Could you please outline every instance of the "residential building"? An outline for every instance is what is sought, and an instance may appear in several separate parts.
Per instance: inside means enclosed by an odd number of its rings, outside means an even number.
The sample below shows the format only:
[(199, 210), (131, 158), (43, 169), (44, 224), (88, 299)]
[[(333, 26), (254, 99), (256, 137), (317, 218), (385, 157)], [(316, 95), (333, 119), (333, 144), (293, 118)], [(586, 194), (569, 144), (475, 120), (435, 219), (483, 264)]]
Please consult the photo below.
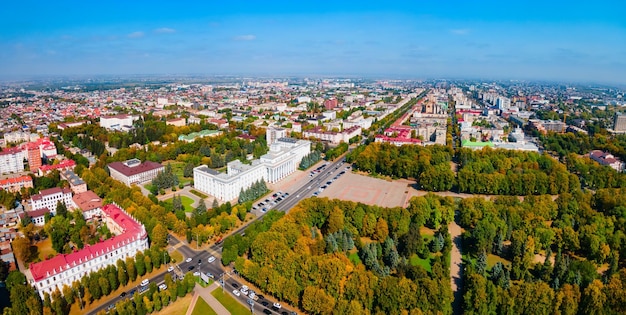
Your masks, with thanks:
[(39, 168), (38, 172), (38, 176), (44, 176), (48, 174), (50, 172), (54, 170), (58, 170), (61, 172), (65, 170), (69, 169), (73, 170), (76, 165), (76, 162), (72, 160), (64, 160), (60, 162), (60, 163), (52, 165), (43, 165)]
[(20, 219), (23, 219), (26, 214), (31, 218), (31, 222), (36, 226), (40, 226), (40, 227), (45, 225), (45, 215), (51, 212), (48, 208), (42, 208), (40, 209), (33, 210), (31, 211), (23, 212), (19, 213)]
[(334, 108), (338, 106), (338, 100), (334, 98), (323, 101), (325, 102), (324, 103), (324, 107), (328, 110), (334, 109)]
[(35, 133), (26, 132), (20, 131), (16, 131), (12, 132), (8, 132), (4, 134), (5, 145), (8, 145), (10, 143), (14, 143), (27, 142), (34, 141), (39, 138), (39, 135)]
[(316, 138), (321, 140), (330, 142), (334, 144), (338, 144), (342, 142), (348, 143), (351, 138), (361, 135), (362, 129), (360, 125), (356, 125), (348, 128), (346, 128), (342, 131), (338, 132), (328, 131), (323, 131), (320, 126), (307, 130), (303, 132), (303, 137), (308, 138)]
[(102, 207), (103, 203), (102, 199), (92, 191), (91, 190), (75, 194), (72, 199), (75, 207), (81, 210), (85, 219), (86, 220), (90, 220), (95, 216), (99, 215)]
[(48, 260), (31, 264), (28, 282), (36, 288), (43, 299), (45, 292), (50, 294), (56, 290), (62, 291), (64, 285), (70, 286), (75, 281), (79, 281), (90, 273), (114, 264), (119, 260), (124, 260), (128, 257), (134, 257), (137, 252), (148, 249), (148, 236), (144, 226), (125, 211), (115, 204), (110, 204), (102, 207), (101, 214), (106, 225), (115, 236), (93, 245), (87, 245), (82, 249), (69, 254), (60, 254)]
[(185, 118), (177, 118), (175, 119), (171, 119), (166, 121), (166, 125), (169, 125), (181, 127), (186, 125), (186, 123)]
[(266, 140), (268, 147), (278, 139), (281, 138), (285, 138), (287, 135), (287, 130), (283, 128), (273, 127), (268, 127), (266, 130)]
[(280, 138), (271, 144), (269, 152), (261, 157), (259, 160), (254, 160), (250, 165), (242, 163), (238, 160), (227, 163), (227, 173), (220, 173), (204, 165), (194, 168), (194, 188), (224, 201), (228, 201), (236, 199), (241, 191), (246, 189), (256, 182), (262, 180), (272, 183), (279, 181), (295, 171), (303, 157), (310, 153), (310, 141), (298, 140), (287, 138)]
[(56, 215), (57, 205), (59, 201), (63, 202), (67, 206), (68, 210), (73, 208), (72, 193), (71, 189), (54, 187), (40, 191), (39, 194), (32, 195), (30, 201), (32, 210), (36, 210), (46, 208), (50, 210), (53, 215)]
[(614, 116), (613, 123), (613, 130), (616, 132), (626, 132), (626, 114), (620, 112), (616, 112)]
[(139, 159), (132, 159), (124, 162), (113, 162), (108, 165), (111, 177), (122, 182), (129, 187), (133, 184), (145, 182), (149, 181), (155, 178), (158, 174), (164, 170), (164, 167), (159, 163), (148, 161), (142, 163)]
[(34, 173), (38, 171), (39, 167), (43, 166), (42, 165), (41, 153), (38, 145), (37, 145), (33, 143), (29, 143), (26, 147), (27, 147), (27, 154), (30, 171)]
[(60, 172), (60, 177), (65, 180), (69, 183), (70, 187), (74, 194), (82, 193), (87, 191), (87, 184), (77, 175), (71, 169), (67, 169)]
[(20, 149), (16, 148), (9, 148), (3, 150), (0, 154), (0, 174), (4, 174), (15, 173), (24, 171), (24, 157), (23, 153)]
[(604, 152), (600, 150), (592, 150), (589, 155), (591, 159), (597, 162), (602, 165), (610, 167), (619, 172), (622, 172), (624, 169), (624, 163), (617, 158), (609, 152)]
[(33, 182), (31, 177), (25, 175), (23, 176), (13, 177), (0, 180), (0, 189), (5, 190), (11, 192), (19, 192), (23, 188), (33, 188)]

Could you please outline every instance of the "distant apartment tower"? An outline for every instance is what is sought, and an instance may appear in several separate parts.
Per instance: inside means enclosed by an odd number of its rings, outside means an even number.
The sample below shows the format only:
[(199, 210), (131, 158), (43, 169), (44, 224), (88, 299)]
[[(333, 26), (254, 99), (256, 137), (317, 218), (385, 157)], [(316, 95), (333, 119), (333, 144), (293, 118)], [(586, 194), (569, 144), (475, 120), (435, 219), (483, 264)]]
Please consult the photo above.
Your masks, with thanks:
[(623, 113), (616, 112), (614, 116), (613, 126), (613, 130), (617, 132), (622, 132), (626, 131), (626, 115)]
[(268, 127), (266, 130), (266, 137), (267, 145), (269, 146), (273, 143), (278, 139), (283, 138), (287, 136), (287, 130), (283, 128), (272, 127)]
[(122, 182), (129, 187), (133, 184), (149, 181), (155, 178), (158, 174), (164, 170), (164, 167), (159, 163), (148, 161), (142, 163), (139, 159), (132, 159), (124, 162), (113, 162), (108, 165), (111, 177)]
[(328, 110), (334, 109), (334, 108), (338, 106), (338, 103), (337, 99), (333, 98), (324, 101), (324, 107)]

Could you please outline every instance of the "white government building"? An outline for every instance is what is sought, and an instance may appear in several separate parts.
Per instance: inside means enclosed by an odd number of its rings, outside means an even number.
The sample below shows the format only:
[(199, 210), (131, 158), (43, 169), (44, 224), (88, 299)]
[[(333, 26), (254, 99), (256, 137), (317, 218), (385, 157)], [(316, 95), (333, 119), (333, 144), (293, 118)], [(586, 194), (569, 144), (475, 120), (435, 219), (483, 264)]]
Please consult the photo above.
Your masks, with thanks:
[(248, 188), (254, 183), (262, 179), (269, 183), (273, 183), (283, 179), (295, 171), (298, 167), (303, 157), (310, 153), (311, 141), (299, 140), (284, 137), (277, 139), (271, 143), (269, 152), (257, 160), (252, 161), (250, 165), (244, 164), (237, 160), (227, 163), (227, 173), (220, 173), (204, 165), (194, 168), (194, 188), (198, 190), (213, 196), (223, 201), (229, 201), (238, 198), (240, 191)]

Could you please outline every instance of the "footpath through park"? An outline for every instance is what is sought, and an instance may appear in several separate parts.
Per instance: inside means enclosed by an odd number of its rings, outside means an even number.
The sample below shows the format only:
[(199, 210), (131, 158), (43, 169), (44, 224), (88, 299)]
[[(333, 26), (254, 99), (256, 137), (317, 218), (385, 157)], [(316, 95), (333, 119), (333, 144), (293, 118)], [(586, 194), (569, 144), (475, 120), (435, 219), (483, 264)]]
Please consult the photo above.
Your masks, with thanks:
[(210, 307), (219, 315), (230, 315), (230, 312), (210, 293), (214, 290), (221, 287), (215, 282), (205, 288), (197, 284), (195, 285), (193, 298), (185, 315), (191, 315), (199, 297), (205, 300)]

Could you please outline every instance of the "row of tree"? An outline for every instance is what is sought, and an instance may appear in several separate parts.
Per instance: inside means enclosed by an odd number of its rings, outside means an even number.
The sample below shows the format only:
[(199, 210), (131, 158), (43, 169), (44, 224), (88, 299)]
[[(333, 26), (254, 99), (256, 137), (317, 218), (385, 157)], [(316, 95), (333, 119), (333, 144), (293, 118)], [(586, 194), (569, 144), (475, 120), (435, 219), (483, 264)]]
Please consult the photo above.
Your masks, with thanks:
[(304, 156), (300, 163), (299, 168), (301, 170), (305, 170), (307, 169), (321, 160), (321, 154), (319, 151), (315, 150)]
[(255, 200), (264, 195), (269, 191), (265, 182), (263, 178), (259, 181), (257, 181), (251, 185), (248, 189), (245, 190), (241, 189), (238, 200), (239, 203), (244, 203)]

